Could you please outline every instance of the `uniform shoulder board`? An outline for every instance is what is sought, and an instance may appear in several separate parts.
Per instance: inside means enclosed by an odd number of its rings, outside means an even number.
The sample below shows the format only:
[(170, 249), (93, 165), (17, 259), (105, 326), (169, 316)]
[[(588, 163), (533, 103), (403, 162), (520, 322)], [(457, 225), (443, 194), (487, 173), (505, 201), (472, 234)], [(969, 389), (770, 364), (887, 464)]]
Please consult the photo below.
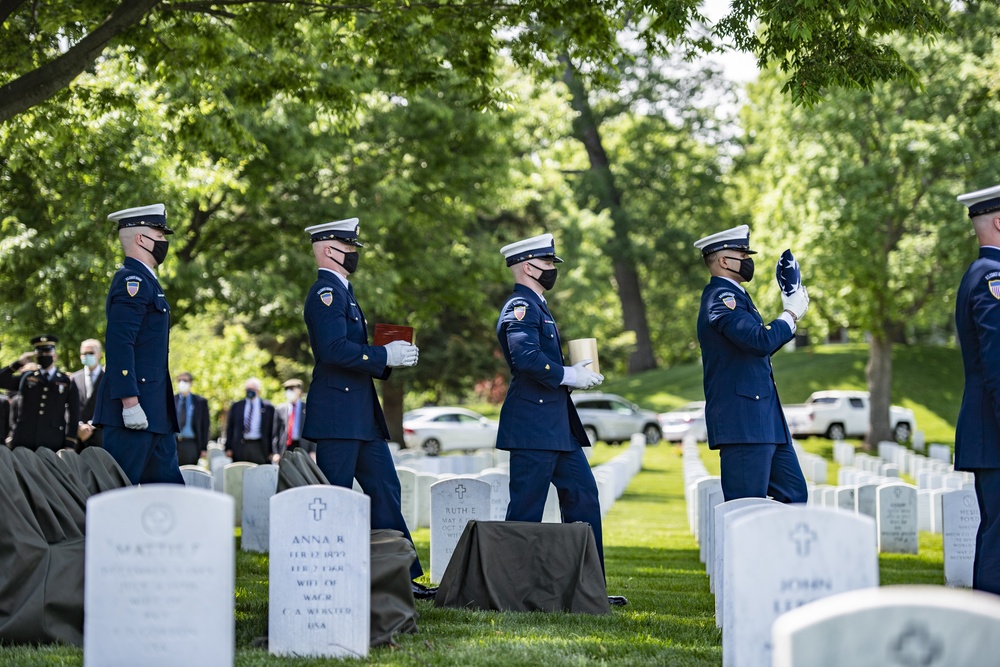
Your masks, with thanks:
[(987, 284), (988, 289), (992, 296), (1000, 301), (1000, 271), (991, 271), (984, 276), (984, 279)]

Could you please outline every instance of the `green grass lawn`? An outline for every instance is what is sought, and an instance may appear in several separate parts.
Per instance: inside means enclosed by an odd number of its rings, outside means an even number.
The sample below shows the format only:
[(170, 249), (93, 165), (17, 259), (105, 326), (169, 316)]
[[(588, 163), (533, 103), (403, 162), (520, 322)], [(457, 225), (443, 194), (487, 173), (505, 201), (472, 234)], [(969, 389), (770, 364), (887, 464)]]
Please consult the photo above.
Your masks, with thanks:
[[(611, 509), (604, 522), (606, 562), (609, 593), (627, 595), (631, 604), (602, 617), (563, 614), (478, 612), (435, 608), (431, 603), (418, 602), (420, 634), (400, 637), (398, 646), (372, 650), (368, 663), (391, 665), (581, 665), (588, 664), (641, 665), (721, 665), (721, 636), (714, 623), (714, 603), (694, 540), (688, 533), (683, 493), (679, 448), (667, 445), (647, 448), (643, 471), (633, 479), (624, 496)], [(254, 639), (267, 633), (267, 556), (238, 553), (236, 589), (236, 664), (240, 666), (299, 666), (329, 664), (328, 660), (278, 659), (253, 646)], [(921, 533), (919, 556), (880, 556), (882, 584), (943, 583), (941, 536)], [(68, 647), (26, 648), (0, 648), (0, 665), (26, 667), (82, 664), (82, 651)], [(423, 564), (429, 564), (429, 530), (423, 529), (413, 535)], [(592, 462), (605, 461), (622, 450), (599, 444)], [(710, 471), (718, 471), (718, 455), (704, 448), (701, 455)]]

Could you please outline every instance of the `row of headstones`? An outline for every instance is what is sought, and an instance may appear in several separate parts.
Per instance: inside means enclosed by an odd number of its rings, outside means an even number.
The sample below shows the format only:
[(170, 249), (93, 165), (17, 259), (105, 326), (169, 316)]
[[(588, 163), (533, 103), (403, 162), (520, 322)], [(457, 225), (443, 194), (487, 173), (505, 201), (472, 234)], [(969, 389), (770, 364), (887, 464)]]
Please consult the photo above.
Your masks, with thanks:
[[(234, 603), (235, 556), (232, 535), (233, 497), (201, 489), (162, 485), (125, 488), (93, 496), (88, 500), (85, 555), (84, 662), (87, 666), (142, 665), (149, 667), (233, 665), (235, 636)], [(368, 656), (370, 625), (370, 501), (366, 495), (332, 486), (306, 486), (269, 497), (269, 649), (272, 654), (294, 656)]]
[(928, 456), (891, 441), (881, 441), (877, 447), (877, 456), (862, 452), (856, 452), (854, 445), (841, 441), (835, 441), (833, 447), (833, 460), (841, 466), (855, 466), (867, 472), (878, 472), (879, 465), (888, 464), (897, 466), (900, 473), (916, 478), (921, 471), (929, 470), (943, 474), (953, 472), (951, 448), (947, 445), (935, 444), (930, 445)]
[(427, 456), (423, 451), (406, 449), (400, 450), (393, 449), (392, 453), (394, 464), (398, 467), (406, 467), (422, 473), (441, 474), (456, 474), (461, 475), (476, 474), (490, 468), (509, 468), (509, 453), (502, 450), (486, 450), (470, 454), (456, 454), (436, 456)]
[[(875, 522), (870, 516), (829, 508), (783, 505), (767, 499), (741, 499), (723, 503), (720, 479), (708, 475), (700, 461), (700, 453), (694, 445), (683, 448), (687, 502), (696, 504), (691, 530), (699, 537), (699, 552), (709, 574), (710, 588), (716, 596), (716, 620), (723, 633), (723, 664), (733, 666), (771, 665), (771, 648), (775, 647), (774, 664), (868, 664), (863, 661), (830, 660), (830, 654), (805, 655), (797, 648), (793, 663), (782, 657), (814, 624), (795, 621), (771, 642), (771, 624), (782, 614), (807, 603), (834, 594), (878, 585), (878, 563)], [(925, 595), (930, 600), (953, 594), (939, 588)], [(884, 485), (891, 497), (897, 485)], [(933, 605), (930, 601), (913, 599), (915, 604)]]

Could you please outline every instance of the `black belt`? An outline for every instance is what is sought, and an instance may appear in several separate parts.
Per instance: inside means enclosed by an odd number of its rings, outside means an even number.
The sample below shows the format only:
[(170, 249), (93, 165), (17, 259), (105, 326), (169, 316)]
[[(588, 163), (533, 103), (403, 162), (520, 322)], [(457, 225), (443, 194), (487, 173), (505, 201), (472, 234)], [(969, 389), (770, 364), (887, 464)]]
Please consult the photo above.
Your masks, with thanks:
[(253, 443), (262, 442), (262, 438), (258, 438), (254, 439), (243, 438), (242, 442), (246, 443), (248, 442)]

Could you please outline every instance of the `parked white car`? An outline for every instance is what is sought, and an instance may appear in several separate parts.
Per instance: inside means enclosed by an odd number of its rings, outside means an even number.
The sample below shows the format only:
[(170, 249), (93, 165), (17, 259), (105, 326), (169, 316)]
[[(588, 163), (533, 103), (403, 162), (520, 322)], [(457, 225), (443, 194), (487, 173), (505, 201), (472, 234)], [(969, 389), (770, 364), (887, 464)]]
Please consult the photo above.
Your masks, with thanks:
[(680, 442), (689, 435), (699, 442), (707, 440), (707, 430), (704, 411), (705, 401), (697, 401), (686, 404), (680, 408), (659, 414), (658, 419), (664, 439), (671, 442)]
[[(870, 410), (870, 392), (856, 391), (830, 391), (814, 392), (805, 404), (783, 406), (785, 417), (792, 435), (797, 437), (822, 436), (835, 440), (842, 440), (848, 437), (864, 437), (868, 431)], [(913, 410), (897, 406), (890, 406), (890, 425), (895, 441), (902, 442), (909, 440), (916, 426)]]
[(475, 450), (495, 447), (499, 422), (487, 418), (473, 411), (456, 407), (427, 407), (403, 413), (404, 442), (407, 448), (424, 450), (428, 455), (435, 456), (444, 451), (455, 450)]
[(647, 444), (657, 444), (662, 438), (662, 432), (655, 412), (643, 409), (620, 396), (601, 392), (573, 392), (571, 396), (591, 443), (602, 440), (610, 444), (618, 444), (629, 440), (632, 434), (641, 433), (645, 435)]

